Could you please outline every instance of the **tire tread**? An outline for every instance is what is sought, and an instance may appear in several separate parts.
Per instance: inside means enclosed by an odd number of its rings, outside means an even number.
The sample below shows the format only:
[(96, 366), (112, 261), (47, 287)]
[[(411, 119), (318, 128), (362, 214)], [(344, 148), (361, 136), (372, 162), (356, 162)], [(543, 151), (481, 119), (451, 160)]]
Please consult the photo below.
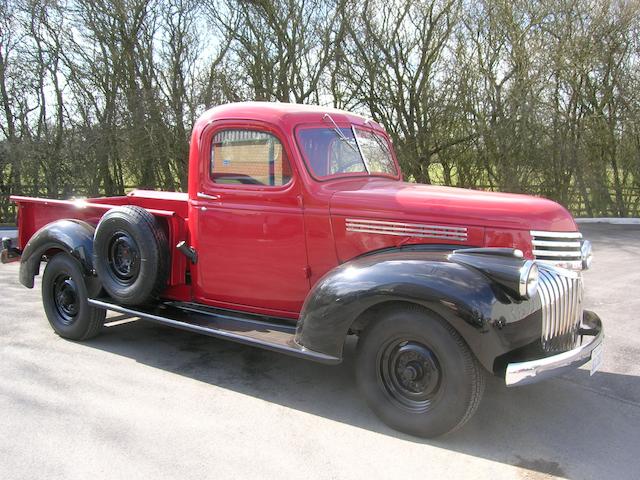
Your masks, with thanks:
[(169, 262), (166, 261), (162, 251), (161, 251), (168, 243), (167, 237), (163, 229), (159, 226), (155, 216), (145, 209), (141, 207), (128, 205), (130, 206), (123, 206), (121, 210), (130, 212), (131, 217), (139, 221), (143, 221), (149, 228), (153, 235), (159, 250), (159, 268), (155, 283), (151, 293), (151, 298), (158, 298), (161, 291), (163, 290), (168, 271)]
[(77, 330), (72, 328), (68, 331), (64, 331), (64, 328), (56, 324), (55, 318), (51, 318), (56, 314), (47, 307), (47, 303), (44, 299), (45, 292), (48, 287), (45, 282), (47, 282), (52, 268), (54, 269), (64, 267), (58, 263), (67, 264), (65, 269), (77, 282), (82, 281), (81, 294), (85, 297), (81, 300), (86, 303), (88, 295), (86, 280), (80, 265), (77, 260), (67, 253), (62, 252), (53, 256), (47, 264), (43, 277), (43, 305), (49, 322), (56, 334), (64, 338), (77, 341), (82, 341), (90, 339), (98, 335), (102, 329), (106, 316), (106, 310), (93, 307), (87, 304), (84, 305), (84, 316), (76, 321), (84, 325), (84, 329)]
[[(370, 406), (378, 413), (385, 422), (394, 428), (415, 435), (426, 437), (433, 437), (448, 434), (458, 430), (470, 420), (479, 407), (484, 392), (486, 380), (486, 374), (462, 337), (454, 327), (435, 313), (428, 309), (418, 305), (405, 305), (400, 306), (395, 305), (379, 311), (379, 318), (367, 324), (358, 341), (357, 372), (358, 382)], [(406, 419), (399, 422), (388, 418), (399, 418), (377, 410), (388, 403), (378, 398), (378, 394), (368, 386), (374, 381), (363, 371), (368, 371), (373, 352), (372, 348), (380, 341), (382, 333), (391, 328), (389, 323), (384, 321), (391, 315), (400, 311), (404, 313), (410, 326), (413, 321), (435, 322), (444, 330), (450, 339), (449, 349), (456, 345), (460, 355), (458, 359), (461, 376), (465, 377), (468, 384), (466, 391), (464, 403), (460, 405), (457, 418), (453, 416), (451, 423), (442, 429), (443, 425), (427, 427), (418, 427), (414, 424), (407, 424)], [(435, 411), (430, 415), (436, 415)]]
[(481, 403), (486, 383), (486, 377), (479, 363), (473, 355), (464, 341), (457, 331), (450, 325), (445, 322), (442, 322), (456, 340), (465, 358), (465, 370), (472, 380), (471, 396), (467, 410), (456, 426), (446, 433), (452, 433), (458, 430), (468, 422), (473, 416)]
[[(94, 250), (94, 264), (105, 289), (117, 300), (130, 305), (147, 303), (148, 301), (157, 299), (165, 287), (170, 268), (168, 240), (164, 230), (155, 216), (145, 208), (132, 205), (126, 205), (113, 208), (104, 215), (97, 227), (95, 238), (96, 246)], [(143, 237), (143, 243), (154, 243), (157, 253), (154, 278), (145, 279), (139, 278), (135, 282), (137, 286), (125, 294), (118, 295), (105, 262), (102, 252), (104, 243), (108, 237), (111, 226), (107, 226), (106, 222), (112, 218), (132, 226), (136, 226), (137, 234)], [(151, 284), (150, 288), (144, 286), (146, 281)], [(101, 229), (104, 221), (105, 226)]]

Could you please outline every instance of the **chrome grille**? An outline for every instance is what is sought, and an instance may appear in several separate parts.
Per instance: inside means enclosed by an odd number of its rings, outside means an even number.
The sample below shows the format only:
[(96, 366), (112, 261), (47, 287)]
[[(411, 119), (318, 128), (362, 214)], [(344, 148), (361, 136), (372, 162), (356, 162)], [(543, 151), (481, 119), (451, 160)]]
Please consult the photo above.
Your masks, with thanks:
[(578, 342), (578, 333), (583, 313), (583, 287), (581, 274), (576, 272), (558, 269), (545, 265), (540, 265), (540, 278), (538, 291), (542, 306), (542, 332), (541, 339), (543, 348), (547, 351), (565, 351), (574, 348)]
[(561, 232), (539, 231), (531, 231), (534, 258), (540, 263), (578, 270), (582, 268), (582, 257), (581, 252), (582, 234), (579, 232)]

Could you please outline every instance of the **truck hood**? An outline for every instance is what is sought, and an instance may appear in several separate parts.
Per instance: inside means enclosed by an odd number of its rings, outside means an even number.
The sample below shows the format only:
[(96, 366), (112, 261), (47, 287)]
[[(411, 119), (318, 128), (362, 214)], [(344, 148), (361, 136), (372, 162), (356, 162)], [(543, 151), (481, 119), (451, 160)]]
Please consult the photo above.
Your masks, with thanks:
[(347, 182), (339, 187), (331, 199), (331, 215), (357, 216), (369, 216), (373, 218), (427, 222), (465, 226), (476, 226), (507, 229), (556, 231), (577, 231), (577, 227), (571, 215), (565, 208), (553, 201), (533, 196), (472, 190), (419, 184), (381, 179), (369, 179), (359, 182)]

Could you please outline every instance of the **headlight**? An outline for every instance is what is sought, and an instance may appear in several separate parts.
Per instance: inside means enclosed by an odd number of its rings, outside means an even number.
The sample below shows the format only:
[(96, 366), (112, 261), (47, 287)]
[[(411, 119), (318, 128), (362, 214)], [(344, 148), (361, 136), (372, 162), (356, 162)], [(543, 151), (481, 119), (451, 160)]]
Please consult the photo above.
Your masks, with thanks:
[(528, 260), (523, 265), (520, 270), (519, 289), (519, 293), (522, 298), (531, 298), (537, 291), (539, 280), (539, 272), (538, 267), (535, 262)]
[(591, 266), (593, 258), (592, 247), (591, 242), (587, 240), (584, 240), (581, 245), (581, 249), (582, 269), (585, 270), (589, 269)]

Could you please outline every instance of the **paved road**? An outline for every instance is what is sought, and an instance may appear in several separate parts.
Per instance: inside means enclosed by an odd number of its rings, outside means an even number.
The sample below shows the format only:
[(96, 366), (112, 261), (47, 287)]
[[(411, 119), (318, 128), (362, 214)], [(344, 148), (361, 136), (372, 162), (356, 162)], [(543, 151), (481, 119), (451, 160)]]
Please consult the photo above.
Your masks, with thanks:
[(0, 237), (8, 237), (13, 238), (17, 237), (17, 230), (13, 227), (0, 227)]
[(583, 232), (594, 240), (596, 255), (594, 267), (587, 275), (587, 302), (606, 322), (607, 340), (604, 370), (591, 378), (585, 368), (542, 384), (514, 389), (504, 388), (498, 379), (491, 379), (478, 413), (462, 430), (442, 439), (425, 441), (402, 435), (382, 425), (366, 406), (354, 387), (353, 344), (343, 365), (332, 368), (138, 321), (109, 325), (101, 336), (84, 344), (65, 341), (52, 333), (42, 312), (39, 290), (30, 291), (18, 285), (16, 264), (0, 267), (0, 478), (214, 478), (301, 478), (486, 478), (535, 479), (555, 476), (573, 478), (638, 478), (640, 466), (640, 331), (636, 313), (640, 310), (640, 227), (597, 225), (583, 225)]

